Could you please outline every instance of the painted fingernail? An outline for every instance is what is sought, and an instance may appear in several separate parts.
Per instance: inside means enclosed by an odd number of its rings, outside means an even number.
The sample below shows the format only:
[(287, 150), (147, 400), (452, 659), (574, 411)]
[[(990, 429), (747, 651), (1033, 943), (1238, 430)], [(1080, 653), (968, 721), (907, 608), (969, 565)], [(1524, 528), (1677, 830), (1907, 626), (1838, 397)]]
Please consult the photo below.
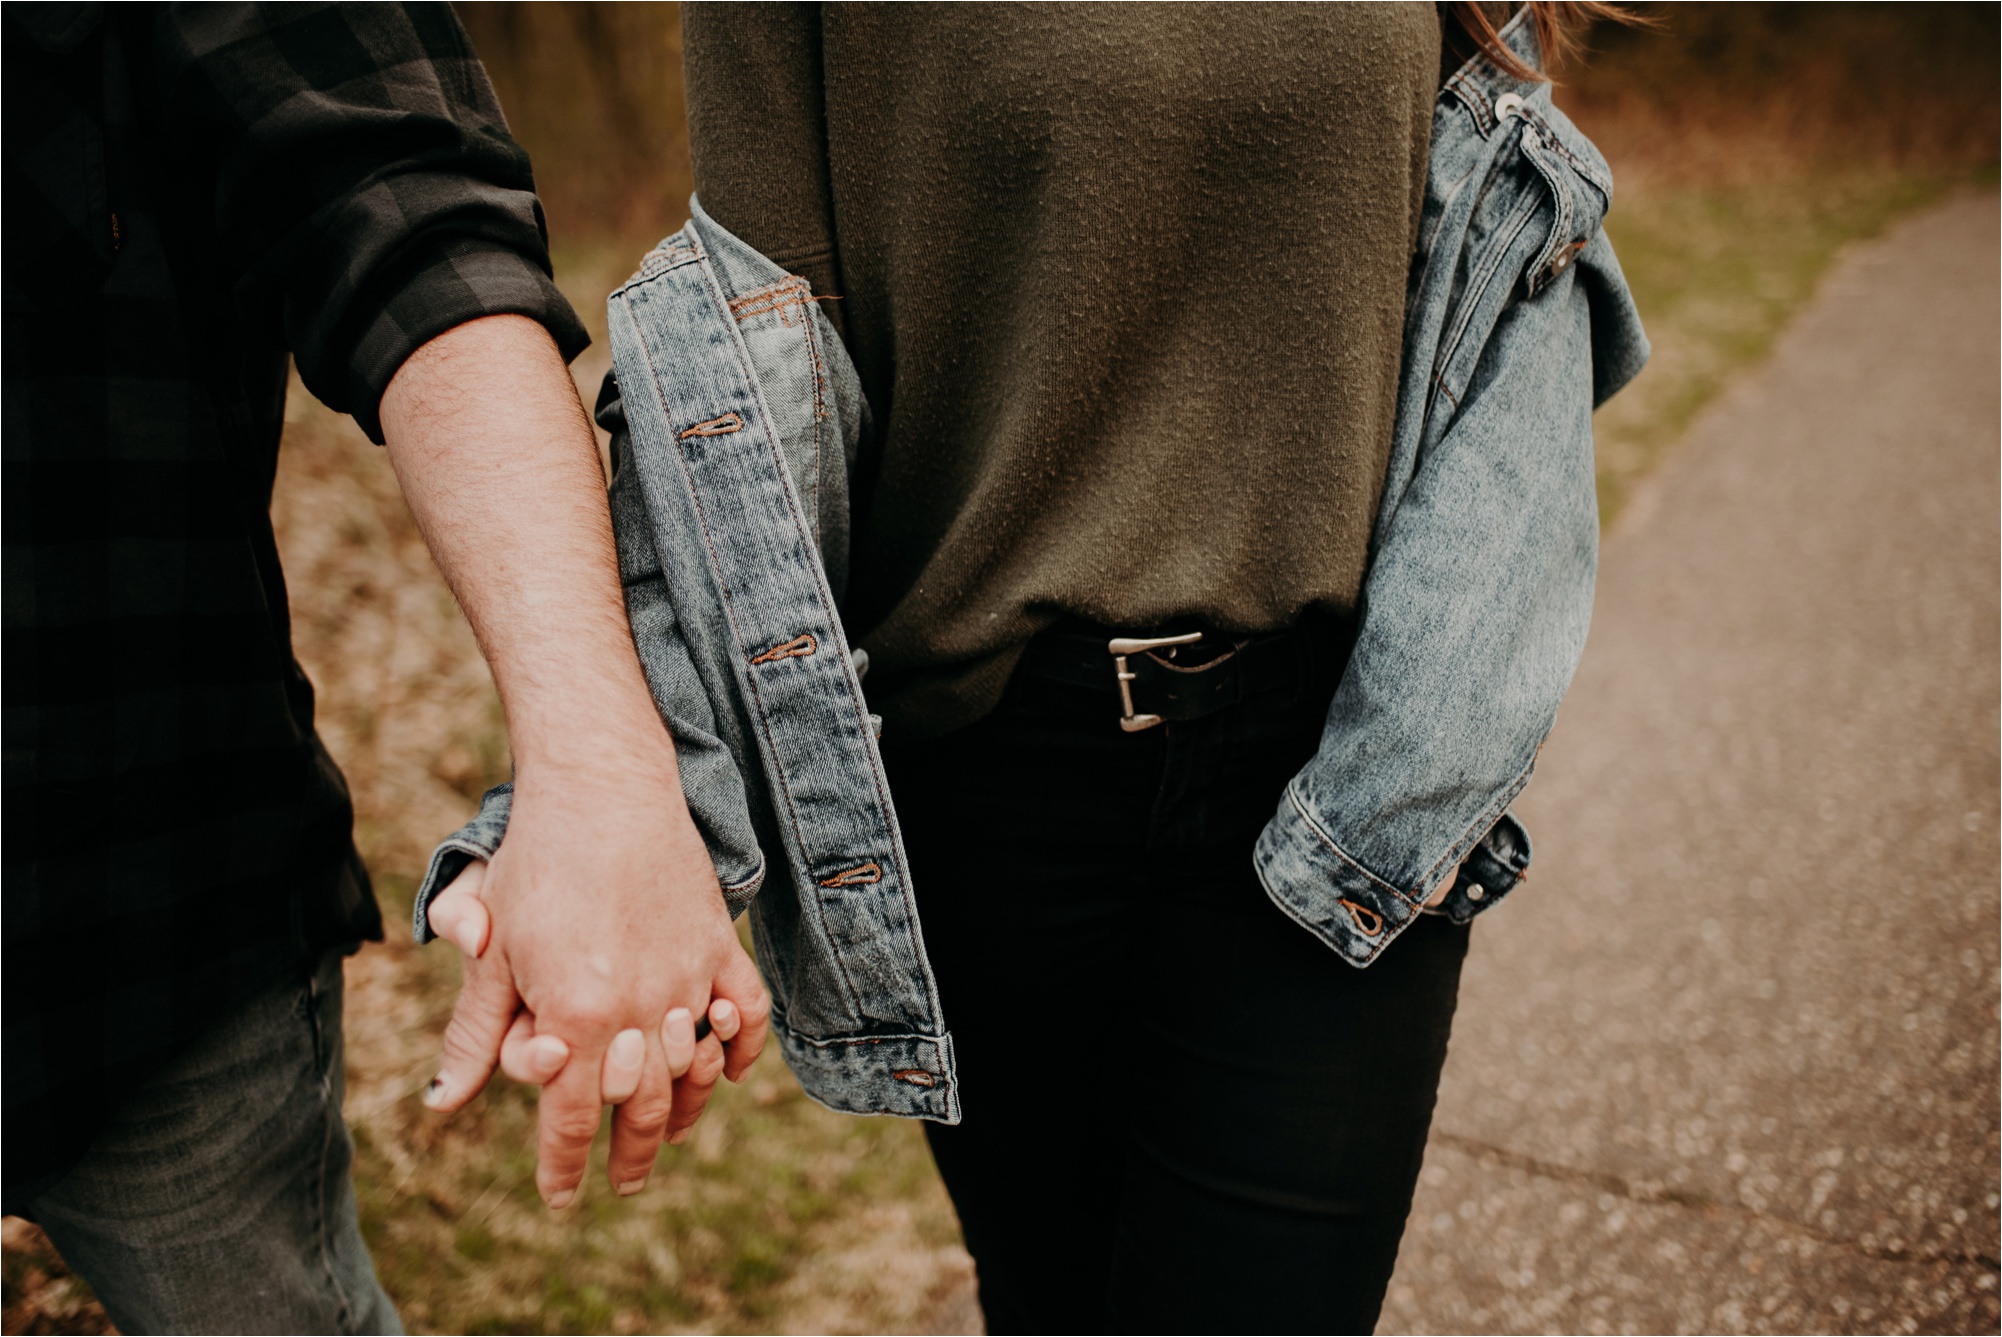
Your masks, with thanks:
[(422, 1098), (425, 1105), (430, 1108), (437, 1109), (441, 1107), (446, 1099), (449, 1087), (445, 1074), (441, 1073), (429, 1081)]
[(617, 1185), (617, 1193), (622, 1196), (629, 1196), (638, 1193), (646, 1187), (648, 1179), (644, 1177), (623, 1182)]
[(576, 1193), (574, 1189), (561, 1191), (547, 1196), (546, 1203), (550, 1210), (562, 1210), (570, 1206), (576, 1198)]
[(608, 1048), (608, 1057), (623, 1068), (637, 1067), (644, 1059), (645, 1047), (644, 1037), (639, 1029), (625, 1029), (616, 1034)]

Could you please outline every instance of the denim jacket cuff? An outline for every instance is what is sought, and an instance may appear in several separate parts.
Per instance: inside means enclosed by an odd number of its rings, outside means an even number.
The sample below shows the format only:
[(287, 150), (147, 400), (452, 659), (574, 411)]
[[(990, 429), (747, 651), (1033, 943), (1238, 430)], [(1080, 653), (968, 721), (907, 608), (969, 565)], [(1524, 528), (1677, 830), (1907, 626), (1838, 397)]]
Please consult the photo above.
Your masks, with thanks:
[(1329, 945), (1353, 966), (1367, 966), (1422, 913), (1436, 913), (1463, 924), (1504, 897), (1522, 878), (1531, 854), (1526, 832), (1506, 811), (1477, 843), (1444, 901), (1429, 910), (1422, 903), (1430, 888), (1402, 889), (1375, 875), (1344, 850), (1304, 809), (1290, 787), (1277, 813), (1261, 834), (1253, 859), (1268, 896), (1286, 914)]
[(1458, 924), (1466, 924), (1477, 914), (1493, 906), (1525, 879), (1532, 852), (1527, 832), (1511, 812), (1504, 812), (1465, 860), (1448, 895), (1439, 905), (1426, 908), (1425, 913), (1442, 915)]
[(433, 852), (426, 875), (417, 891), (413, 907), (413, 937), (420, 946), (436, 938), (428, 923), (428, 906), (437, 893), (447, 886), (472, 862), (491, 860), (502, 844), (511, 808), (513, 784), (509, 782), (493, 787), (483, 796), (479, 812), (467, 823), (440, 843)]

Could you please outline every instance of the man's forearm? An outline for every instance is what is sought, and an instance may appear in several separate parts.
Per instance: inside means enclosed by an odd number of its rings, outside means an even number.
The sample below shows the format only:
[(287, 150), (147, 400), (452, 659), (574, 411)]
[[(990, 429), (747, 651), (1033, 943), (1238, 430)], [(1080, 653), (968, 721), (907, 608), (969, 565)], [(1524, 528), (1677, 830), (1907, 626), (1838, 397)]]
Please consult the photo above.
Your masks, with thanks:
[(612, 747), (622, 770), (673, 774), (672, 746), (653, 706), (633, 647), (624, 609), (595, 435), (555, 343), (538, 322), (506, 315), (476, 319), (431, 340), (408, 358), (391, 382), (380, 404), (386, 442), (403, 491), (438, 564), (465, 611), (492, 669), (506, 711), (516, 766), (521, 772), (569, 772), (577, 762), (603, 767)]
[[(449, 1111), (472, 1099), (510, 1048), (542, 1044), (561, 1070), (543, 1068), (537, 1183), (553, 1208), (573, 1202), (605, 1104), (617, 1104), (607, 1171), (622, 1194), (645, 1186), (663, 1135), (684, 1136), (722, 1073), (739, 1076), (762, 1046), (770, 1003), (731, 923), (709, 856), (682, 797), (670, 738), (652, 703), (626, 618), (597, 443), (564, 363), (542, 326), (519, 316), (474, 320), (432, 340), (407, 359), (380, 402), (385, 437), (410, 506), (486, 652), (507, 714), (517, 774), (508, 841), (480, 875), (478, 891), (451, 887), (430, 906), (435, 926), (443, 905), (455, 904), (467, 973), (427, 1104)], [(717, 1031), (698, 1041), (693, 1019), (707, 1016)]]

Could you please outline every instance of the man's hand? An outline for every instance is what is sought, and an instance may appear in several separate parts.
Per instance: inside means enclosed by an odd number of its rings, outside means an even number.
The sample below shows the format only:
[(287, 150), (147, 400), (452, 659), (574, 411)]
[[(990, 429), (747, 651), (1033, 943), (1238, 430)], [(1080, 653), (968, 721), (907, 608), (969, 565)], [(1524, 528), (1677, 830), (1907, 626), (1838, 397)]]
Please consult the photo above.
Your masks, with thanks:
[[(472, 320), (431, 340), (404, 362), (381, 401), (385, 437), (407, 500), (486, 653), (506, 710), (517, 773), (508, 837), (491, 866), (438, 897), (432, 925), (470, 951), (443, 1067), (427, 1103), (449, 1111), (472, 1099), (502, 1060), (528, 1074), (553, 1069), (542, 1096), (538, 1187), (553, 1208), (573, 1201), (605, 1103), (615, 1105), (610, 1177), (621, 1193), (643, 1188), (662, 1138), (686, 1134), (726, 1064), (722, 1039), (732, 1039), (729, 1066), (740, 1074), (761, 1047), (770, 1004), (729, 920), (711, 863), (684, 804), (671, 741), (649, 695), (626, 621), (595, 439), (568, 372), (545, 330), (521, 316)], [(693, 1018), (708, 1015), (718, 1035), (695, 1043)]]
[[(693, 1064), (697, 1044), (713, 1036), (722, 1046), (723, 1075), (737, 1082), (759, 1056), (768, 1033), (768, 1006), (756, 1006), (748, 1013), (726, 995), (713, 996), (706, 1021), (681, 1008), (670, 1008), (661, 1031), (671, 1077), (679, 1081)], [(434, 932), (459, 946), (468, 959), (482, 957), (490, 938), (491, 920), (482, 894), (488, 865), (475, 862), (436, 895), (426, 913)], [(497, 1066), (507, 1077), (524, 1084), (545, 1085), (565, 1066), (570, 1046), (554, 1034), (538, 1033), (531, 1013), (518, 1010), (501, 1043)], [(448, 1074), (442, 1073), (427, 1090), (426, 1101), (435, 1106), (449, 1098), (446, 1093), (476, 1088), (489, 1078), (496, 1061), (490, 1051), (491, 1027), (447, 1032), (446, 1050)], [(693, 1122), (693, 1104), (677, 1093), (677, 1107)], [(616, 1085), (607, 1078), (606, 1091), (613, 1091)], [(476, 1013), (468, 1009), (469, 1024)]]
[[(477, 864), (435, 900), (432, 926), (469, 952), (460, 1000), (446, 1035), (444, 1064), (426, 1100), (436, 1110), (454, 1110), (478, 1093), (498, 1063), (515, 1078), (544, 1084), (537, 1185), (553, 1208), (573, 1200), (605, 1104), (615, 1105), (609, 1173), (621, 1194), (644, 1188), (663, 1138), (679, 1141), (697, 1120), (726, 1066), (737, 1076), (754, 1061), (766, 1035), (767, 997), (725, 911), (705, 849), (683, 813), (684, 832), (657, 814), (574, 785), (560, 789), (561, 805), (527, 806), (519, 779), (508, 838), (490, 867)], [(627, 838), (612, 850), (592, 840), (588, 820), (623, 811)], [(646, 854), (637, 867), (619, 867), (615, 859), (626, 849)], [(707, 1015), (713, 1032), (697, 1043), (694, 1018)], [(601, 890), (586, 908), (578, 890), (593, 883)]]

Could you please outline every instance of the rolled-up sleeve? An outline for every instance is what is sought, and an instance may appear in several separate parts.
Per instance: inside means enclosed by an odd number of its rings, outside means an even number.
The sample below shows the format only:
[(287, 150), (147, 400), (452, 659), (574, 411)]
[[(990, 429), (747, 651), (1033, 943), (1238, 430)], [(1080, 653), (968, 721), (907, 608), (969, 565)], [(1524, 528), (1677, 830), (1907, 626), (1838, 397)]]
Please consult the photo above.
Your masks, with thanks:
[(151, 53), (185, 163), (175, 165), (187, 189), (203, 191), (238, 316), (290, 349), (307, 389), (381, 442), (378, 402), (409, 353), (455, 325), (490, 314), (521, 314), (545, 324), (567, 360), (590, 342), (580, 320), (552, 281), (546, 227), (527, 154), (512, 137), (484, 69), (449, 5), (344, 4), (164, 5), (152, 22)]

